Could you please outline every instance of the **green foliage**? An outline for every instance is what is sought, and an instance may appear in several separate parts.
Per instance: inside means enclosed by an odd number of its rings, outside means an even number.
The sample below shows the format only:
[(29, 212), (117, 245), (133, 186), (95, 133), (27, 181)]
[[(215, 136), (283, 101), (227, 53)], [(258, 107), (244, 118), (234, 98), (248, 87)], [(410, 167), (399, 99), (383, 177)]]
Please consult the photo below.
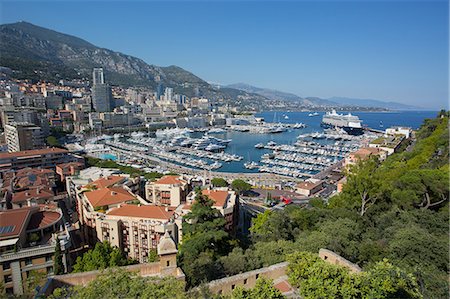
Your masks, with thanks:
[(90, 157), (86, 157), (86, 160), (88, 167), (93, 166), (103, 168), (111, 168), (118, 169), (122, 172), (126, 174), (128, 174), (132, 176), (144, 176), (144, 178), (148, 180), (152, 180), (160, 178), (164, 175), (163, 174), (156, 172), (147, 173), (147, 172), (128, 166), (124, 166), (117, 163), (111, 160), (104, 160), (96, 158)]
[(211, 184), (215, 187), (228, 187), (228, 183), (225, 179), (221, 178), (214, 178), (211, 180)]
[(118, 248), (114, 247), (114, 248), (106, 241), (102, 242), (96, 243), (95, 247), (76, 259), (76, 263), (73, 267), (73, 272), (82, 272), (105, 269), (109, 267), (120, 266), (128, 265), (134, 263), (132, 260), (128, 260)]
[(60, 243), (58, 238), (56, 243), (54, 259), (54, 273), (55, 275), (59, 275), (64, 273), (64, 267), (62, 259), (62, 255)]
[(234, 289), (231, 296), (231, 299), (280, 299), (285, 298), (279, 290), (274, 287), (272, 281), (264, 278), (258, 278), (254, 288), (245, 289), (239, 286)]
[(304, 252), (298, 252), (289, 256), (288, 276), (291, 284), (299, 288), (303, 298), (373, 298), (422, 298), (415, 277), (411, 274), (405, 272), (391, 264), (386, 260), (381, 261), (376, 263), (374, 267), (365, 272), (357, 273), (351, 273), (345, 268), (341, 266), (331, 264), (322, 260), (315, 254)]
[(187, 281), (189, 285), (197, 285), (202, 282), (211, 280), (220, 277), (222, 271), (220, 265), (217, 261), (219, 257), (228, 253), (230, 249), (230, 238), (228, 234), (225, 230), (225, 220), (219, 211), (212, 207), (213, 203), (209, 198), (201, 194), (201, 190), (197, 190), (196, 198), (190, 212), (183, 218), (186, 220), (183, 224), (183, 242), (179, 250), (178, 261), (186, 275)]
[(45, 283), (47, 276), (45, 272), (45, 269), (44, 271), (36, 270), (31, 270), (27, 275), (27, 277), (24, 284), (24, 294), (28, 297), (34, 296), (36, 293), (36, 287), (42, 287)]
[(237, 179), (233, 181), (231, 185), (232, 189), (238, 193), (238, 194), (242, 194), (246, 192), (250, 191), (252, 186), (248, 183), (243, 180), (239, 179)]
[(74, 287), (69, 290), (63, 290), (59, 289), (55, 290), (51, 297), (52, 299), (67, 298), (67, 294), (70, 294), (70, 298), (76, 299), (119, 298), (146, 298), (150, 299), (165, 298), (186, 298), (184, 291), (184, 286), (182, 282), (170, 277), (142, 277), (134, 273), (127, 272), (122, 270), (117, 269), (113, 271), (108, 271), (102, 274), (85, 286)]
[(148, 261), (149, 263), (156, 262), (159, 260), (159, 256), (157, 250), (155, 249), (150, 249), (149, 252)]
[(52, 147), (60, 147), (61, 145), (58, 140), (55, 136), (48, 136), (46, 139), (47, 145), (51, 146)]

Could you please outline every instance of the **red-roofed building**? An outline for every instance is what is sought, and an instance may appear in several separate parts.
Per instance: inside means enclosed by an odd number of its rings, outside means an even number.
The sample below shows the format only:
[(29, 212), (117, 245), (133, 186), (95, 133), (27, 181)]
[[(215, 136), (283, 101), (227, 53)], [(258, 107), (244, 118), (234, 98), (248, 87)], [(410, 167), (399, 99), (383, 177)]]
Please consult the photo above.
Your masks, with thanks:
[(121, 248), (129, 257), (144, 262), (148, 262), (149, 254), (151, 250), (156, 250), (159, 241), (166, 231), (168, 231), (177, 244), (181, 237), (181, 223), (182, 219), (175, 213), (175, 209), (169, 207), (150, 205), (137, 205), (123, 204), (116, 208), (110, 210), (106, 213), (96, 218), (96, 226), (97, 236), (100, 241), (108, 241), (114, 246)]
[[(7, 294), (23, 295), (24, 291), (24, 283), (28, 278), (30, 270), (36, 270), (48, 274), (53, 274), (53, 258), (55, 251), (56, 241), (60, 242), (63, 251), (70, 246), (70, 238), (65, 231), (59, 231), (61, 226), (62, 214), (61, 210), (53, 208), (49, 206), (34, 206), (10, 210), (0, 211), (0, 282), (4, 287)], [(63, 264), (67, 265), (66, 257), (63, 253)]]
[(59, 148), (46, 148), (44, 149), (28, 150), (24, 151), (7, 153), (0, 153), (0, 173), (15, 170), (26, 168), (55, 168), (57, 164), (59, 164), (76, 161), (80, 159), (71, 155), (67, 150)]
[(380, 160), (384, 160), (387, 156), (387, 152), (382, 149), (373, 147), (363, 147), (354, 152), (350, 153), (345, 159), (344, 164), (344, 166), (348, 168), (352, 165), (354, 165), (359, 161), (368, 159), (373, 156), (377, 156)]
[(146, 190), (146, 199), (151, 203), (155, 205), (163, 205), (175, 207), (185, 202), (189, 187), (188, 182), (179, 176), (169, 175), (163, 177), (156, 181), (147, 183), (145, 188)]
[(80, 170), (81, 170), (85, 168), (85, 164), (81, 162), (68, 162), (70, 163), (65, 163), (56, 165), (56, 172), (59, 176), (61, 182), (64, 182), (66, 177), (69, 176), (73, 176)]

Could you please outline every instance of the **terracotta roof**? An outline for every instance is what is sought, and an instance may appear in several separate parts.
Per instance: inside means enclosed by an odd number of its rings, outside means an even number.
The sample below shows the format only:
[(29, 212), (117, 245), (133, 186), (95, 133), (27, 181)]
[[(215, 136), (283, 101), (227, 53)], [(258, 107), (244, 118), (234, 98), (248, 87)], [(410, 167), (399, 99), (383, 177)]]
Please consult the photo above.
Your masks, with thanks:
[(281, 293), (284, 293), (289, 292), (293, 290), (290, 284), (285, 280), (282, 281), (274, 285), (275, 288), (281, 291)]
[(46, 149), (41, 149), (22, 151), (18, 152), (4, 153), (0, 153), (0, 159), (8, 159), (20, 157), (25, 157), (29, 156), (42, 155), (54, 153), (68, 153), (68, 151), (64, 149), (58, 148), (44, 148)]
[(97, 179), (97, 180), (90, 183), (89, 186), (94, 186), (98, 188), (98, 189), (103, 188), (110, 187), (122, 181), (123, 180), (127, 178), (123, 176), (117, 176), (112, 175), (104, 178)]
[(350, 154), (350, 155), (357, 156), (361, 158), (363, 158), (367, 157), (371, 155), (376, 155), (381, 153), (382, 151), (381, 149), (377, 148), (367, 147), (363, 147), (365, 148), (360, 148), (360, 149)]
[(179, 178), (181, 177), (173, 175), (167, 175), (169, 176), (165, 176), (156, 181), (155, 180), (155, 184), (165, 184), (169, 185), (180, 184), (185, 183), (185, 181)]
[(107, 215), (117, 216), (132, 217), (138, 218), (161, 219), (169, 219), (173, 216), (174, 212), (174, 208), (168, 208), (167, 207), (168, 211), (166, 211), (166, 207), (149, 205), (140, 205), (142, 206), (136, 205), (124, 204), (119, 207), (112, 210), (107, 213)]
[(218, 190), (204, 190), (203, 189), (202, 194), (207, 196), (212, 200), (214, 201), (214, 206), (220, 207), (224, 207), (225, 205), (229, 194), (228, 191)]
[(89, 201), (93, 207), (98, 207), (111, 205), (116, 204), (123, 203), (134, 200), (135, 196), (126, 190), (121, 187), (110, 187), (108, 188), (104, 188), (92, 191), (86, 192), (84, 194)]
[(33, 214), (30, 219), (29, 223), (27, 227), (27, 230), (32, 230), (45, 228), (53, 224), (59, 220), (62, 216), (60, 213), (53, 211), (40, 211), (38, 212)]
[(25, 227), (28, 218), (31, 212), (31, 208), (27, 207), (23, 208), (3, 211), (0, 211), (0, 239), (6, 239), (20, 235)]
[(322, 182), (320, 181), (316, 183), (311, 182), (307, 181), (305, 181), (297, 184), (297, 188), (307, 190), (311, 190), (322, 184)]
[(47, 187), (48, 188), (36, 187), (38, 188), (33, 188), (18, 192), (13, 193), (12, 200), (13, 203), (23, 202), (30, 198), (41, 200), (52, 198), (55, 194)]
[(58, 167), (64, 170), (73, 166), (76, 169), (82, 168), (84, 167), (84, 163), (78, 162), (67, 162), (69, 163), (65, 163), (56, 165), (56, 167)]

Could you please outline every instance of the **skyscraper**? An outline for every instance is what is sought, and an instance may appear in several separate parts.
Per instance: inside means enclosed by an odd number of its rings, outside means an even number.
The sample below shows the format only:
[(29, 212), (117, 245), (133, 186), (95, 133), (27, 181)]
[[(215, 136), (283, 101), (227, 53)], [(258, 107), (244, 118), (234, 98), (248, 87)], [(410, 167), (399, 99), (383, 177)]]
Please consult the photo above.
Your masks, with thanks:
[(99, 84), (103, 84), (105, 83), (104, 80), (103, 68), (94, 68), (93, 71), (93, 85)]
[(111, 88), (108, 84), (105, 84), (104, 79), (103, 68), (94, 68), (93, 73), (92, 99), (93, 107), (96, 112), (109, 112), (114, 108), (112, 95)]

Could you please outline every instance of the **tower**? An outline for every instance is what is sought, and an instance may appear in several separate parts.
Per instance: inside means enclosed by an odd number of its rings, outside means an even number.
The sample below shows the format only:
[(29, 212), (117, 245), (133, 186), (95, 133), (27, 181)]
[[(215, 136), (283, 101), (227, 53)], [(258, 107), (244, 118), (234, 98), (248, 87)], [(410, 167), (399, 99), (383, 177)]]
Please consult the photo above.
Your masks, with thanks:
[(113, 107), (113, 99), (112, 95), (111, 88), (108, 84), (105, 84), (104, 77), (103, 68), (94, 68), (93, 73), (92, 99), (92, 103), (93, 107), (96, 112), (107, 112), (112, 111)]
[(175, 243), (167, 230), (162, 238), (161, 238), (157, 247), (158, 254), (160, 258), (160, 264), (161, 274), (170, 275), (176, 275), (177, 271), (176, 255), (178, 251)]

